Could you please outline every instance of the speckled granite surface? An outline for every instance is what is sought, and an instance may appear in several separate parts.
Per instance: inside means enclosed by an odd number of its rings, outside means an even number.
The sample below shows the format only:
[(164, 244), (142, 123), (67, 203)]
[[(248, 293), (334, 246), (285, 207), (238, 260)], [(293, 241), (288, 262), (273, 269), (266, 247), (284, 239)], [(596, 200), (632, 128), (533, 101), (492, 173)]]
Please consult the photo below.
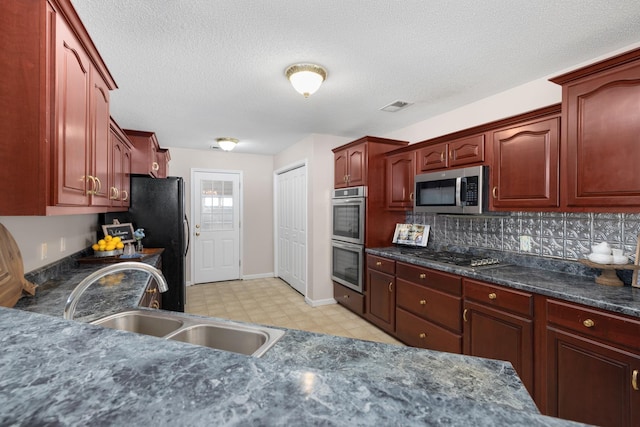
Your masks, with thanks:
[(394, 247), (367, 249), (368, 253), (456, 274), (463, 276), (506, 286), (564, 300), (582, 304), (640, 318), (640, 288), (634, 288), (629, 286), (617, 287), (599, 285), (594, 282), (595, 273), (578, 262), (560, 261), (555, 262), (541, 257), (526, 257), (511, 255), (507, 258), (501, 257), (508, 264), (495, 268), (472, 270), (430, 261), (407, 254), (406, 248)]
[[(510, 363), (290, 330), (260, 359), (163, 339), (113, 330), (61, 318), (66, 296), (81, 279), (97, 267), (83, 266), (70, 269), (65, 279), (49, 280), (36, 299), (21, 302), (20, 310), (0, 308), (0, 425), (288, 425), (383, 425), (568, 426), (577, 424), (540, 415)], [(96, 294), (86, 295), (88, 307), (79, 315), (87, 320), (136, 305), (149, 279), (135, 274), (125, 276), (119, 289), (132, 288), (131, 294), (115, 301), (116, 288), (96, 286)], [(92, 308), (101, 311), (95, 316), (87, 315)]]
[(234, 425), (379, 425), (569, 426), (578, 424), (539, 415), (509, 364), (489, 360), (340, 338), (291, 330), (261, 359), (156, 338), (117, 331), (77, 322), (16, 310), (0, 308), (0, 402), (0, 425), (187, 425), (191, 426)]

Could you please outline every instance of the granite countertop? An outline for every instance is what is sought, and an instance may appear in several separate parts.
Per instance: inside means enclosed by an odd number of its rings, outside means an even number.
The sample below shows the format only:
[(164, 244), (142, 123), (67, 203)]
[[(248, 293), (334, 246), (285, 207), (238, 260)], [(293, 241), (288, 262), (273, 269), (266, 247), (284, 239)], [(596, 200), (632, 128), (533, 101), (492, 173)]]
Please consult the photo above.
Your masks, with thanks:
[(578, 262), (552, 260), (530, 256), (518, 256), (511, 254), (492, 254), (504, 260), (506, 264), (496, 267), (473, 270), (467, 268), (431, 261), (411, 255), (411, 250), (395, 246), (391, 247), (366, 249), (367, 253), (455, 274), (462, 276), (518, 289), (613, 312), (640, 318), (640, 289), (629, 286), (615, 287), (596, 284), (594, 280), (595, 273)]
[[(59, 278), (57, 287), (53, 286), (29, 304), (22, 302), (20, 309), (0, 308), (0, 412), (0, 425), (318, 425), (483, 425), (569, 426), (578, 424), (541, 415), (509, 363), (453, 354), (290, 330), (263, 357), (258, 358), (137, 334), (113, 330), (81, 322), (62, 319), (62, 308), (51, 309), (66, 299), (61, 297), (94, 269), (79, 266), (70, 270), (67, 279)], [(149, 278), (132, 275), (122, 280), (137, 290), (138, 294), (100, 308), (99, 318), (114, 310), (134, 307)], [(194, 319), (200, 316), (180, 314)], [(108, 286), (101, 291), (112, 292)]]

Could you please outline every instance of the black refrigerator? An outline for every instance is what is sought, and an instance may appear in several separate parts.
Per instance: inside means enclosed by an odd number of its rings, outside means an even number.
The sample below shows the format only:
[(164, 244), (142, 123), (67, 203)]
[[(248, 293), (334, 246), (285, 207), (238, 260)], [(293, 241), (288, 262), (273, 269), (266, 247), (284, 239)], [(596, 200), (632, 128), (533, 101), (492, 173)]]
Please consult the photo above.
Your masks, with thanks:
[(158, 179), (145, 176), (132, 175), (130, 194), (131, 199), (129, 211), (101, 214), (100, 222), (104, 224), (112, 224), (115, 218), (121, 223), (133, 223), (134, 230), (143, 227), (145, 235), (142, 242), (145, 247), (154, 248), (164, 248), (162, 255), (162, 272), (168, 284), (168, 291), (162, 294), (162, 308), (166, 310), (184, 312), (186, 287), (186, 256), (189, 244), (189, 225), (185, 214), (184, 189), (184, 180), (180, 177), (171, 177)]

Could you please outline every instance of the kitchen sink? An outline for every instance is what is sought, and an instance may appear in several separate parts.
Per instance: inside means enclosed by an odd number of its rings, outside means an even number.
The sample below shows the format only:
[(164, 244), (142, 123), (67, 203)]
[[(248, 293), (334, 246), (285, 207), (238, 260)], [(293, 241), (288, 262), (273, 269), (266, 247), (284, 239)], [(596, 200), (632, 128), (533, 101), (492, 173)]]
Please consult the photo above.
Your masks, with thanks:
[(284, 335), (284, 331), (272, 328), (221, 321), (213, 319), (193, 318), (172, 312), (139, 310), (127, 310), (91, 322), (92, 324), (119, 330), (153, 336), (205, 347), (259, 357), (266, 352)]
[(184, 322), (178, 319), (168, 317), (139, 311), (127, 311), (105, 317), (91, 323), (109, 328), (159, 337), (163, 337), (168, 334), (177, 330), (183, 326)]

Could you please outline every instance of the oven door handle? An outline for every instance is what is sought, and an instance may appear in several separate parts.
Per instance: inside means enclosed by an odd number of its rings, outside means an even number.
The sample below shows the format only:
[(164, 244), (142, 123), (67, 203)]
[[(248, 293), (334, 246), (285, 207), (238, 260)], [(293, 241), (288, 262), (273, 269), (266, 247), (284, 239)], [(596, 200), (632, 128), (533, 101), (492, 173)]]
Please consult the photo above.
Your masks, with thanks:
[(344, 249), (351, 250), (355, 250), (361, 252), (363, 251), (363, 247), (362, 245), (349, 243), (335, 240), (332, 240), (332, 246)]

